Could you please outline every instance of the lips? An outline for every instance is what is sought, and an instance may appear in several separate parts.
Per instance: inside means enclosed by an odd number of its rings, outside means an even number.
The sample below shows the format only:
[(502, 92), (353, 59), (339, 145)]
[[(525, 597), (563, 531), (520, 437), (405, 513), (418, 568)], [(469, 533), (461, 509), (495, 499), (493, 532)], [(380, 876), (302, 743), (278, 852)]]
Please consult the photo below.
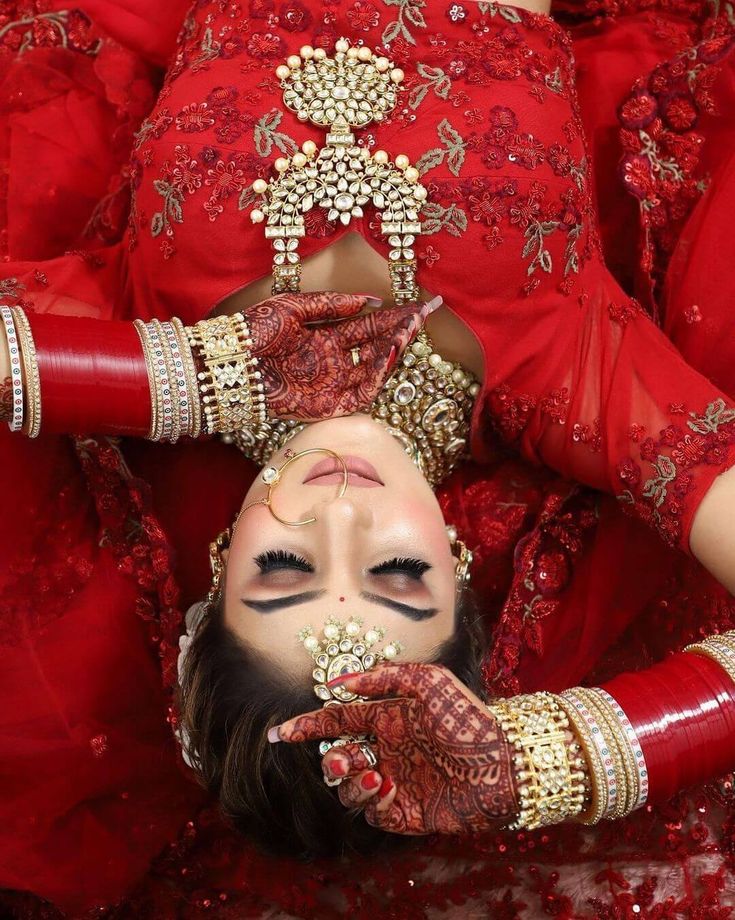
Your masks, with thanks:
[[(383, 487), (384, 483), (373, 466), (363, 458), (351, 456), (343, 457), (348, 474), (348, 484), (352, 486), (367, 488)], [(304, 484), (315, 485), (324, 485), (341, 484), (343, 480), (342, 466), (336, 458), (328, 458), (315, 464), (307, 474), (303, 481)]]

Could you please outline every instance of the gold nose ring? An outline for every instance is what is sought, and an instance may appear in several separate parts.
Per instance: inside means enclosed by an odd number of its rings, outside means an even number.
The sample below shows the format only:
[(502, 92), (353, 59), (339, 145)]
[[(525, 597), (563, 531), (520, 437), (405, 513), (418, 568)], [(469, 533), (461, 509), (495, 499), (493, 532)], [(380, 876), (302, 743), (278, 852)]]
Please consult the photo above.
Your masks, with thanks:
[(256, 505), (263, 504), (269, 508), (271, 514), (278, 522), (287, 526), (297, 527), (316, 522), (316, 518), (312, 517), (302, 521), (288, 521), (277, 514), (273, 507), (272, 501), (273, 493), (280, 482), (286, 469), (299, 459), (310, 454), (321, 453), (327, 454), (337, 460), (341, 468), (342, 480), (337, 498), (341, 498), (345, 495), (348, 483), (348, 471), (344, 459), (336, 452), (326, 448), (311, 448), (299, 452), (295, 454), (287, 452), (286, 459), (280, 467), (268, 466), (261, 472), (261, 480), (268, 485), (268, 493), (265, 498), (252, 502), (243, 508), (235, 522), (235, 524), (243, 512)]

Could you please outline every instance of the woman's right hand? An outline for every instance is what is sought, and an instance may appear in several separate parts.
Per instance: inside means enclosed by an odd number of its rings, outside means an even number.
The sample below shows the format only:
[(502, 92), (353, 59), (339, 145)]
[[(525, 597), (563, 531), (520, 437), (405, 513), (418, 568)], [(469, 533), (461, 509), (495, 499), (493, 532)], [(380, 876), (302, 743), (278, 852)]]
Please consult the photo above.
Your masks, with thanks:
[(442, 303), (438, 297), (428, 304), (397, 307), (359, 315), (365, 307), (377, 307), (381, 300), (364, 295), (318, 292), (276, 295), (244, 312), (253, 340), (253, 355), (258, 358), (269, 414), (273, 418), (313, 421), (367, 410), (375, 399), (397, 359), (422, 326), (427, 316)]

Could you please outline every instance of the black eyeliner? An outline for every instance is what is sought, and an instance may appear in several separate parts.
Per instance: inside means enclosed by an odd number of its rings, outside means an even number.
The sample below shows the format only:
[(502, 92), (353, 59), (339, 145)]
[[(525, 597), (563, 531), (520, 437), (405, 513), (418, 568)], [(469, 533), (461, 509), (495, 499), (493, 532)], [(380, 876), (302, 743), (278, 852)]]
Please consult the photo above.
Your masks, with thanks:
[(396, 611), (409, 618), (415, 621), (422, 621), (432, 618), (439, 612), (439, 608), (417, 608), (412, 606), (383, 596), (368, 592), (361, 592), (360, 596), (364, 599), (372, 603), (377, 604)]

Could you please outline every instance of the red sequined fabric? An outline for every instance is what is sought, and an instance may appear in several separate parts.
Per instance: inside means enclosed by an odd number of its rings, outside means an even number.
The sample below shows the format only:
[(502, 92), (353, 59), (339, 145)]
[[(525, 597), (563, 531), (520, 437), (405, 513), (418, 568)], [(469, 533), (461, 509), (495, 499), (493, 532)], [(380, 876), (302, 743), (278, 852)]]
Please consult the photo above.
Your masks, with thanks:
[[(514, 8), (446, 0), (198, 0), (185, 18), (187, 4), (90, 1), (74, 11), (43, 0), (0, 4), (0, 210), (1, 296), (30, 309), (99, 316), (200, 318), (227, 294), (270, 270), (270, 248), (248, 220), (249, 184), (316, 131), (283, 109), (273, 67), (305, 43), (330, 48), (341, 34), (387, 52), (408, 74), (402, 104), (387, 122), (362, 134), (363, 142), (418, 160), (430, 192), (418, 279), (456, 310), (484, 343), (487, 377), (474, 440), (476, 458), (446, 484), (440, 496), (446, 517), (476, 552), (474, 578), (484, 603), (491, 646), (483, 671), (489, 691), (498, 694), (600, 682), (621, 671), (645, 667), (698, 636), (735, 626), (735, 604), (697, 565), (657, 537), (686, 550), (690, 518), (712, 478), (730, 463), (735, 437), (735, 382), (724, 330), (733, 270), (726, 256), (710, 271), (712, 244), (724, 230), (735, 192), (726, 171), (733, 67), (731, 5), (677, 1), (566, 3), (559, 13), (571, 30)], [(15, 917), (396, 917), (725, 918), (735, 913), (735, 801), (729, 776), (595, 829), (567, 826), (460, 841), (428, 841), (389, 860), (300, 864), (261, 857), (229, 831), (180, 765), (170, 729), (177, 720), (170, 703), (182, 609), (205, 592), (207, 540), (231, 521), (251, 472), (236, 452), (214, 440), (166, 446), (112, 440), (47, 438), (31, 443), (0, 432), (4, 495), (1, 535), (0, 883), (5, 911)], [(687, 358), (704, 374), (716, 349), (718, 390), (683, 361), (646, 314), (660, 315)], [(307, 256), (344, 233), (313, 212), (304, 252)], [(384, 253), (373, 214), (351, 226)], [(620, 283), (603, 266), (602, 248)]]

